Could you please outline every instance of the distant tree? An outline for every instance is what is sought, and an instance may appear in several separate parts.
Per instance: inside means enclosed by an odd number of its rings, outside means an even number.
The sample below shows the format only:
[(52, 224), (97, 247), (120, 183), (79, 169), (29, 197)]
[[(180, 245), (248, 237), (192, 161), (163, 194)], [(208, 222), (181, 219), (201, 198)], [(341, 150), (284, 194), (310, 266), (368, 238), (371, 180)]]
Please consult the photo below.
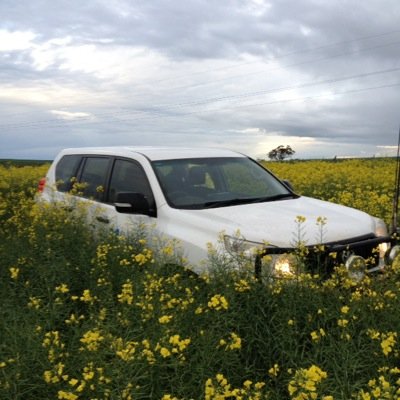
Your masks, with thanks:
[(268, 158), (272, 160), (281, 161), (288, 157), (292, 156), (296, 152), (289, 145), (285, 146), (281, 145), (276, 148), (272, 150), (268, 153)]

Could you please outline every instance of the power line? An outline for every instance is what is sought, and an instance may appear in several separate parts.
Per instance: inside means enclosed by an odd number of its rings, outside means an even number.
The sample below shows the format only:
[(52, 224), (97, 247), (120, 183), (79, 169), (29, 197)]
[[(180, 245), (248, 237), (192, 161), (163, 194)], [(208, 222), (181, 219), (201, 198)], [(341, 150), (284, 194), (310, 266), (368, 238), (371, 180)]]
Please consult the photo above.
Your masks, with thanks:
[[(287, 53), (281, 55), (274, 58), (274, 61), (294, 55), (322, 50), (331, 47), (339, 46), (366, 40), (387, 36), (398, 33), (400, 33), (400, 30), (394, 30), (392, 31), (386, 32), (375, 35), (368, 35), (345, 41), (335, 42), (328, 44), (323, 45), (309, 48), (304, 48)], [(258, 61), (251, 61), (238, 64), (232, 66), (228, 66), (212, 69), (208, 69), (201, 71), (195, 72), (188, 74), (170, 78), (162, 79), (157, 81), (153, 81), (153, 83), (158, 83), (171, 80), (181, 79), (183, 78), (206, 73), (211, 72), (229, 69), (240, 67), (246, 65), (255, 64), (260, 62)], [(270, 63), (270, 61), (267, 62)]]
[[(148, 115), (143, 117), (132, 119), (119, 119), (118, 122), (135, 122), (143, 120), (153, 120), (157, 117), (161, 117), (165, 118), (172, 117), (176, 117), (183, 118), (191, 115), (210, 112), (215, 112), (239, 109), (244, 108), (249, 108), (275, 104), (302, 101), (307, 101), (324, 97), (358, 93), (385, 88), (400, 87), (400, 82), (395, 83), (369, 87), (338, 92), (333, 92), (328, 95), (324, 94), (309, 96), (298, 97), (290, 99), (276, 100), (265, 102), (249, 104), (239, 104), (235, 106), (220, 108), (208, 109), (183, 112), (178, 115), (167, 115), (163, 114), (157, 115)], [(33, 125), (28, 127), (33, 129), (44, 128), (63, 128), (70, 125), (90, 126), (101, 123), (106, 124), (112, 121), (95, 121), (83, 123), (75, 120), (76, 121), (63, 121), (61, 124), (59, 120), (56, 124), (46, 125)], [(15, 126), (13, 128), (23, 128), (26, 126)], [(111, 122), (115, 125), (115, 121)], [(0, 128), (4, 128), (1, 125)]]
[[(268, 94), (281, 92), (289, 90), (298, 89), (326, 84), (330, 84), (355, 79), (368, 77), (393, 72), (399, 71), (400, 67), (374, 71), (362, 74), (349, 75), (344, 77), (338, 77), (315, 82), (308, 82), (300, 84), (271, 89), (265, 89), (260, 91), (243, 93), (241, 94), (204, 99), (190, 102), (172, 104), (164, 106), (156, 105), (153, 106), (154, 108), (163, 107), (159, 112), (173, 111), (178, 108), (182, 108), (205, 105), (214, 103), (238, 100), (246, 98), (262, 96)], [(44, 120), (33, 122), (25, 122), (10, 124), (4, 124), (0, 125), (1, 129), (16, 127), (31, 127), (37, 125), (42, 125), (48, 123), (54, 123), (54, 119), (50, 120)], [(133, 112), (137, 114), (146, 114), (146, 111), (142, 110), (125, 110), (125, 111), (101, 114), (94, 115), (94, 117), (114, 117), (120, 115), (128, 114)], [(78, 120), (69, 121), (72, 123), (79, 122), (94, 118), (92, 116), (79, 118)], [(158, 112), (154, 109), (149, 112), (153, 115)]]
[(236, 95), (224, 96), (212, 98), (185, 103), (177, 104), (172, 107), (178, 106), (183, 107), (194, 105), (198, 105), (210, 103), (212, 102), (227, 101), (249, 97), (259, 96), (261, 95), (289, 90), (298, 89), (317, 85), (334, 83), (348, 80), (358, 78), (362, 78), (376, 75), (398, 71), (400, 70), (400, 67), (396, 68), (392, 68), (384, 70), (375, 71), (367, 73), (361, 74), (351, 75), (339, 78), (328, 79), (320, 81), (314, 82), (309, 82), (297, 85), (287, 86), (279, 88), (271, 89), (265, 89), (260, 91), (244, 93)]
[(393, 42), (383, 44), (356, 50), (349, 52), (343, 52), (333, 55), (315, 59), (294, 63), (272, 68), (268, 68), (258, 71), (226, 77), (221, 79), (195, 84), (170, 88), (167, 90), (185, 89), (189, 89), (211, 85), (222, 82), (254, 75), (261, 74), (267, 72), (282, 70), (287, 68), (296, 67), (309, 64), (313, 64), (317, 62), (330, 60), (336, 58), (343, 56), (348, 56), (360, 53), (371, 50), (374, 50), (395, 45), (399, 45), (400, 41)]
[[(244, 74), (237, 75), (217, 80), (213, 80), (206, 82), (181, 86), (176, 86), (168, 89), (168, 95), (171, 95), (171, 91), (183, 89), (189, 89), (203, 86), (212, 85), (216, 83), (258, 74), (273, 70), (280, 70), (286, 68), (300, 66), (343, 56), (355, 54), (366, 51), (391, 46), (399, 43), (399, 41), (388, 43), (356, 50), (351, 52), (341, 53), (335, 55), (324, 57), (302, 62), (285, 65), (277, 68), (271, 68), (261, 71), (251, 72)], [(393, 31), (387, 32), (376, 35), (372, 35), (361, 37), (351, 40), (338, 42), (307, 49), (302, 49), (282, 55), (274, 59), (274, 61), (292, 55), (315, 51), (332, 47), (361, 41), (390, 35), (400, 32), (400, 30), (395, 30)], [(150, 82), (153, 84), (173, 80), (173, 78), (169, 78), (158, 80)], [(14, 113), (12, 116), (30, 115), (32, 113)], [(244, 65), (259, 63), (258, 62), (253, 62), (241, 63)], [(220, 70), (234, 68), (235, 66), (229, 67), (221, 67)], [(212, 69), (201, 72), (202, 73), (215, 71)], [(194, 73), (192, 74), (187, 74), (186, 76), (196, 75), (201, 73)], [(135, 87), (135, 88), (146, 87), (144, 84)], [(64, 99), (72, 98), (74, 97), (64, 97)], [(143, 94), (141, 93), (136, 96), (143, 96)], [(81, 102), (79, 106), (83, 106)]]

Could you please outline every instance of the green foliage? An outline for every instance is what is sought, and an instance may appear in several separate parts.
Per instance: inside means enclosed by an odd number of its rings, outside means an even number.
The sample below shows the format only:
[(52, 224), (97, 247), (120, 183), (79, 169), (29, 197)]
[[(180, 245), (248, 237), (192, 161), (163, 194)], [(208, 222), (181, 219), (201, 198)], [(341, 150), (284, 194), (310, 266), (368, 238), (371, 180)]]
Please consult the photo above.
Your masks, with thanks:
[(39, 169), (28, 178), (19, 171), (11, 171), (13, 185), (2, 191), (3, 212), (0, 219), (0, 399), (265, 399), (367, 399), (398, 398), (400, 391), (399, 377), (400, 285), (400, 269), (398, 265), (375, 279), (367, 278), (358, 283), (351, 281), (340, 268), (327, 281), (304, 274), (295, 280), (282, 279), (259, 282), (244, 268), (235, 272), (222, 268), (223, 263), (214, 258), (214, 270), (209, 276), (199, 277), (184, 269), (174, 254), (173, 244), (161, 241), (157, 249), (149, 247), (140, 227), (130, 239), (107, 232), (93, 232), (86, 222), (85, 210), (72, 211), (60, 205), (35, 204), (32, 187), (43, 174)]

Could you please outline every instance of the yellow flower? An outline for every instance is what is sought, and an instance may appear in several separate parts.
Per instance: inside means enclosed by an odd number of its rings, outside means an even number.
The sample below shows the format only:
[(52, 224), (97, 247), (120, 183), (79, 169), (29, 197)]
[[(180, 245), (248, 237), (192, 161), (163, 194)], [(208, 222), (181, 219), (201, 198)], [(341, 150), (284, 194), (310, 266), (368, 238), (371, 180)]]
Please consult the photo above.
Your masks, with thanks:
[(10, 267), (12, 268), (9, 268), (11, 278), (14, 280), (17, 280), (18, 278), (19, 272), (20, 272), (19, 268), (14, 267)]
[(219, 374), (216, 375), (217, 382), (222, 386), (226, 386), (228, 385), (228, 381), (227, 380), (224, 376), (224, 375), (219, 373)]
[(347, 306), (343, 306), (341, 309), (341, 313), (346, 314), (348, 313), (350, 308)]
[(160, 349), (160, 353), (163, 358), (167, 358), (167, 357), (171, 356), (171, 352), (166, 348), (165, 347), (161, 347)]
[(74, 313), (70, 315), (69, 319), (66, 319), (65, 322), (68, 325), (75, 325), (79, 324), (79, 322), (85, 318), (83, 314), (77, 317)]
[[(266, 384), (265, 382), (256, 382), (254, 386), (256, 390), (260, 390), (267, 385)], [(278, 372), (279, 368), (278, 369), (276, 372)]]
[(247, 381), (243, 382), (243, 388), (244, 386), (247, 390), (248, 389), (252, 386), (253, 382), (249, 380), (245, 380)]
[(55, 288), (55, 291), (59, 293), (68, 293), (69, 291), (69, 289), (67, 285), (63, 283), (63, 284), (60, 285)]
[(273, 364), (275, 365), (268, 370), (268, 374), (272, 377), (277, 377), (277, 376), (279, 372), (279, 365), (277, 364)]
[(122, 341), (117, 347), (120, 349), (116, 351), (116, 355), (120, 357), (123, 360), (128, 362), (133, 360), (136, 352), (136, 348), (138, 344), (138, 342), (131, 341), (127, 341), (123, 347), (123, 345)]
[(161, 324), (165, 324), (169, 323), (172, 319), (173, 317), (170, 315), (165, 315), (159, 318), (159, 323)]
[(327, 373), (320, 369), (318, 366), (313, 365), (307, 369), (300, 369), (295, 372), (294, 379), (291, 380), (288, 385), (288, 389), (290, 396), (296, 395), (295, 399), (316, 399), (317, 397), (316, 393), (317, 387), (321, 381), (327, 377)]
[[(191, 340), (190, 338), (180, 340), (180, 335), (174, 335), (170, 337), (169, 342), (171, 344), (178, 347), (176, 348), (181, 352), (190, 344)], [(173, 352), (177, 352), (175, 347), (173, 350)]]
[(299, 215), (295, 217), (297, 218), (296, 219), (295, 221), (300, 224), (305, 222), (306, 221), (306, 217)]
[(99, 312), (99, 316), (98, 317), (100, 321), (104, 321), (106, 319), (107, 315), (107, 309), (105, 308), (101, 308)]
[(236, 292), (242, 292), (249, 291), (251, 288), (249, 284), (246, 280), (242, 279), (239, 280), (239, 281), (234, 284)]
[(311, 334), (310, 334), (313, 341), (318, 341), (320, 340), (320, 336), (319, 335), (316, 331), (312, 331)]
[(44, 381), (49, 384), (54, 383), (52, 384), (59, 382), (59, 377), (52, 372), (54, 371), (47, 370), (45, 372), (44, 370), (43, 377)]
[(337, 323), (338, 325), (339, 326), (345, 328), (348, 324), (349, 321), (346, 319), (338, 319)]
[(326, 336), (325, 332), (323, 328), (320, 328), (319, 331), (314, 331), (310, 334), (313, 341), (319, 342), (321, 339), (321, 338)]
[(125, 303), (129, 305), (133, 304), (133, 287), (132, 282), (128, 279), (122, 286), (122, 291), (117, 297), (119, 302), (121, 303)]
[(92, 296), (92, 295), (89, 289), (85, 289), (82, 294), (82, 295), (79, 299), (83, 302), (89, 303), (92, 304), (97, 300), (96, 296)]
[(70, 392), (60, 391), (62, 390), (58, 391), (58, 399), (61, 400), (77, 400), (78, 398), (78, 396)]
[(145, 249), (144, 248), (143, 252), (133, 256), (133, 259), (141, 266), (145, 264), (145, 263), (149, 261), (151, 262), (152, 260), (152, 254), (151, 250)]
[(163, 254), (164, 254), (168, 256), (170, 256), (174, 255), (174, 248), (171, 246), (164, 246), (162, 250)]
[(389, 353), (391, 353), (395, 344), (396, 344), (397, 333), (395, 332), (390, 332), (386, 334), (382, 334), (383, 339), (381, 343), (381, 347), (383, 352), (385, 356), (389, 355)]
[(80, 340), (81, 343), (85, 344), (87, 350), (90, 351), (97, 351), (100, 345), (100, 344), (104, 339), (105, 338), (101, 335), (101, 331), (94, 329), (95, 330), (90, 330), (86, 332)]
[(28, 307), (31, 308), (36, 309), (36, 310), (40, 308), (41, 304), (41, 299), (34, 297), (35, 296), (30, 296), (29, 298)]
[(223, 339), (220, 340), (220, 346), (225, 346), (225, 350), (237, 350), (241, 349), (241, 345), (242, 345), (241, 339), (236, 333), (232, 332), (230, 335), (230, 342), (228, 343)]
[(70, 384), (68, 385), (75, 386), (79, 383), (78, 379), (72, 378), (71, 378), (68, 383)]
[(212, 309), (219, 310), (227, 310), (228, 308), (228, 302), (224, 296), (217, 294), (212, 297), (208, 303), (208, 307)]
[(369, 329), (367, 332), (369, 337), (372, 339), (378, 339), (380, 336), (380, 332), (377, 331), (373, 329)]

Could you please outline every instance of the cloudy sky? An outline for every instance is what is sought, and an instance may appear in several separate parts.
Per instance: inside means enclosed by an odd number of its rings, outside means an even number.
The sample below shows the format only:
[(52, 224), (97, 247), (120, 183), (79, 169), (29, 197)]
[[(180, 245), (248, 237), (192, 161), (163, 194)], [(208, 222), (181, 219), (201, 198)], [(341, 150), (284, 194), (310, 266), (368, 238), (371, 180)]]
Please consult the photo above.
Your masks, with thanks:
[(75, 0), (0, 0), (0, 158), (52, 159), (60, 149), (67, 147), (119, 145), (164, 145), (225, 147), (244, 152), (254, 157), (265, 157), (270, 150), (281, 144), (293, 146), (296, 158), (330, 158), (336, 156), (369, 156), (392, 155), (397, 141), (400, 119), (400, 3), (396, 0), (331, 1), (323, 0)]

